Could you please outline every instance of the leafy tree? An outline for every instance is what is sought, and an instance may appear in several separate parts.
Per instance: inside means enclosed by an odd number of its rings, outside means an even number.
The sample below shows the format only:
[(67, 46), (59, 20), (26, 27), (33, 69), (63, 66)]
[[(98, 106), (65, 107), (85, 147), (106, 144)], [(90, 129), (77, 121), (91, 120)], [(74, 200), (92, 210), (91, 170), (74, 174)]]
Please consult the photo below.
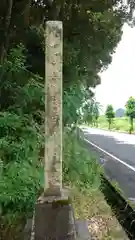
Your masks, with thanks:
[(94, 124), (94, 126), (97, 126), (98, 122), (99, 114), (100, 116), (100, 111), (101, 107), (99, 102), (96, 101), (95, 97), (92, 97), (91, 95), (90, 99), (87, 100), (87, 103), (86, 101), (83, 107), (84, 116), (83, 121), (88, 123), (89, 124)]
[(99, 102), (95, 101), (94, 105), (93, 116), (94, 120), (94, 124), (97, 128), (98, 124), (98, 120), (100, 115), (101, 106)]
[(83, 121), (88, 124), (92, 124), (93, 120), (93, 116), (94, 106), (95, 101), (94, 97), (90, 95), (88, 99), (85, 99), (85, 101), (82, 107), (83, 117)]
[(133, 133), (132, 132), (134, 128), (133, 125), (133, 121), (135, 117), (135, 98), (131, 97), (130, 97), (127, 102), (126, 105), (126, 115), (129, 117), (130, 121), (130, 126), (129, 133)]
[(109, 128), (110, 130), (111, 126), (113, 120), (115, 116), (114, 110), (112, 105), (108, 105), (106, 109), (105, 115), (106, 115), (107, 120), (109, 124)]
[[(64, 118), (69, 119), (66, 115), (70, 113), (70, 123), (71, 125), (71, 115), (73, 123), (77, 122), (77, 118), (79, 115), (79, 110), (85, 97), (84, 97), (89, 87), (94, 87), (98, 84), (100, 84), (100, 78), (98, 73), (106, 69), (112, 58), (112, 54), (121, 38), (122, 32), (122, 27), (125, 22), (129, 21), (129, 15), (127, 10), (120, 0), (107, 2), (108, 1), (95, 1), (91, 1), (87, 4), (82, 0), (78, 4), (67, 0), (56, 0), (52, 1), (42, 0), (30, 0), (26, 1), (8, 0), (8, 4), (3, 0), (0, 3), (0, 13), (1, 17), (0, 26), (0, 49), (1, 63), (4, 63), (4, 59), (8, 58), (9, 50), (22, 42), (26, 49), (26, 70), (44, 77), (44, 25), (46, 20), (53, 19), (62, 20), (64, 27), (64, 57), (63, 66), (64, 106), (65, 107), (64, 114)], [(1, 98), (3, 102), (6, 94), (2, 88), (3, 96)], [(69, 97), (74, 99), (70, 100), (72, 104), (68, 104)], [(38, 78), (38, 82), (42, 83), (42, 78)], [(73, 112), (73, 102), (74, 104), (74, 114)], [(70, 93), (73, 92), (74, 96)]]
[(131, 14), (129, 16), (127, 7), (120, 0), (110, 1), (90, 1), (87, 4), (82, 0), (77, 4), (76, 2), (67, 0), (53, 0), (51, 5), (49, 0), (29, 0), (25, 1), (9, 0), (7, 1), (1, 0), (0, 5), (0, 13), (1, 17), (0, 26), (0, 49), (1, 63), (2, 63), (10, 48), (21, 42), (24, 44), (27, 49), (27, 66), (32, 72), (37, 73), (44, 77), (44, 22), (49, 19), (62, 20), (64, 27), (64, 79), (64, 87), (75, 82), (84, 82), (89, 86), (95, 86), (101, 82), (98, 73), (106, 68), (111, 61), (113, 53), (117, 44), (121, 38), (123, 23), (132, 20)]

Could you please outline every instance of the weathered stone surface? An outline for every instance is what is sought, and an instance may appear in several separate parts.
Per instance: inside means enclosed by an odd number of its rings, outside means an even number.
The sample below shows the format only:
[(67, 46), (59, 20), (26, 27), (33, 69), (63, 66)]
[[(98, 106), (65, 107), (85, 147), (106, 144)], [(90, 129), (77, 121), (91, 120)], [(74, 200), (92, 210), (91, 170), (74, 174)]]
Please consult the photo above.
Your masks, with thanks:
[[(67, 232), (74, 233), (71, 235), (70, 233), (68, 236), (60, 238), (58, 239), (64, 239), (62, 240), (68, 239), (85, 240), (92, 240), (91, 236), (90, 235), (88, 228), (88, 221), (86, 220), (76, 220), (74, 223), (74, 218), (72, 218), (72, 222), (70, 222), (70, 227), (68, 227)], [(25, 228), (24, 235), (24, 240), (35, 240), (35, 233), (34, 231), (32, 235), (32, 219), (29, 219)], [(57, 240), (56, 235), (49, 239), (55, 239)], [(62, 220), (61, 227), (62, 229), (63, 227), (63, 222)], [(46, 238), (41, 238), (41, 235), (40, 238), (36, 238), (39, 239), (44, 239)], [(70, 206), (72, 212), (72, 208), (70, 204)], [(72, 230), (71, 228), (72, 226)], [(33, 234), (33, 238), (32, 236)]]
[(76, 220), (76, 226), (77, 236), (77, 240), (91, 240), (91, 239), (88, 228), (88, 222), (85, 220)]
[(65, 188), (61, 189), (61, 190), (59, 195), (55, 194), (54, 196), (51, 191), (51, 189), (48, 189), (45, 193), (44, 191), (40, 197), (39, 197), (37, 201), (38, 203), (41, 202), (43, 203), (44, 201), (49, 202), (63, 200), (61, 201), (66, 201), (70, 202), (70, 189), (68, 188)]
[(24, 232), (24, 234), (23, 239), (26, 240), (34, 240), (35, 238), (35, 214), (34, 212), (33, 217), (32, 219), (28, 219), (28, 220), (25, 227)]
[(76, 238), (76, 233), (74, 215), (72, 206), (70, 202), (70, 198), (67, 196), (60, 198), (53, 196), (55, 197), (47, 197), (41, 196), (36, 206), (35, 223), (35, 236), (34, 240), (52, 240), (75, 240)]
[(32, 228), (32, 219), (28, 219), (28, 220), (25, 227), (24, 232), (24, 240), (30, 240), (31, 236)]
[(62, 63), (63, 37), (63, 33), (62, 22), (58, 21), (48, 21), (46, 24), (46, 49), (45, 72), (46, 73), (45, 80), (45, 92), (46, 90), (45, 99), (45, 134), (46, 138), (45, 147), (45, 191), (47, 191), (49, 195), (60, 195), (61, 190), (62, 186), (62, 90), (63, 92), (62, 83)]

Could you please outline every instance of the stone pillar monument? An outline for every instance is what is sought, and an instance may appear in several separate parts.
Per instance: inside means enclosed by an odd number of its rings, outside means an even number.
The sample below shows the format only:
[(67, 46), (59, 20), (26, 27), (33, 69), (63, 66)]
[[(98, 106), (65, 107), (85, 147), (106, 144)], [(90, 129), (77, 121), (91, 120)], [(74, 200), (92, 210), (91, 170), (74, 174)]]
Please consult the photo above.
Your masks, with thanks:
[(89, 239), (90, 236), (86, 237), (87, 228), (85, 226), (84, 222), (80, 224), (80, 222), (75, 223), (74, 214), (70, 199), (68, 190), (62, 188), (62, 148), (63, 150), (62, 141), (62, 100), (63, 90), (62, 85), (63, 49), (63, 29), (62, 22), (58, 21), (49, 21), (46, 23), (45, 46), (46, 46), (45, 57), (45, 144), (44, 167), (44, 191), (37, 201), (34, 214), (32, 220), (27, 224), (25, 234), (25, 240), (78, 240)]
[(45, 162), (44, 167), (45, 179), (44, 190), (47, 195), (60, 195), (62, 188), (62, 96), (63, 92), (62, 83), (62, 73), (63, 41), (63, 33), (62, 22), (54, 21), (50, 21), (46, 23), (46, 49), (45, 53), (46, 57), (45, 64), (45, 75), (46, 73), (45, 82), (45, 123), (45, 139), (46, 137), (45, 146)]
[(76, 238), (76, 233), (73, 213), (68, 191), (62, 188), (62, 148), (63, 150), (62, 141), (62, 101), (63, 89), (62, 85), (63, 57), (63, 29), (62, 22), (58, 21), (48, 21), (46, 24), (45, 45), (46, 47), (45, 56), (45, 147), (44, 170), (44, 192), (37, 201), (35, 215), (35, 235), (34, 240), (62, 240), (66, 239), (73, 240)]

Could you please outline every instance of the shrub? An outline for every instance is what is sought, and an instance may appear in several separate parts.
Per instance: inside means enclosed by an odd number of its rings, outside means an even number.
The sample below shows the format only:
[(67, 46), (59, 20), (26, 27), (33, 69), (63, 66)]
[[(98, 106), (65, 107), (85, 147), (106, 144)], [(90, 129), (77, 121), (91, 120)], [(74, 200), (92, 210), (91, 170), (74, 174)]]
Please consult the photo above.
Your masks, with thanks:
[(71, 135), (65, 133), (64, 136), (64, 144), (63, 165), (63, 172), (64, 183), (68, 184), (72, 186), (77, 186), (80, 190), (83, 189), (90, 189), (99, 187), (100, 183), (100, 168), (95, 159), (88, 151), (88, 150), (84, 148), (78, 140), (74, 133), (70, 134)]
[[(10, 221), (19, 217), (21, 212), (22, 218), (32, 212), (37, 195), (41, 187), (42, 182), (42, 170), (41, 161), (39, 161), (39, 154), (42, 147), (44, 136), (41, 128), (43, 120), (44, 98), (44, 89), (42, 84), (37, 75), (31, 75), (27, 70), (25, 63), (25, 58), (24, 54), (25, 50), (21, 44), (18, 48), (12, 49), (4, 63), (0, 68), (1, 77), (0, 81), (1, 81), (0, 89), (2, 94), (1, 98), (0, 125), (0, 198), (0, 214), (3, 221)], [(3, 80), (5, 84), (1, 84)]]

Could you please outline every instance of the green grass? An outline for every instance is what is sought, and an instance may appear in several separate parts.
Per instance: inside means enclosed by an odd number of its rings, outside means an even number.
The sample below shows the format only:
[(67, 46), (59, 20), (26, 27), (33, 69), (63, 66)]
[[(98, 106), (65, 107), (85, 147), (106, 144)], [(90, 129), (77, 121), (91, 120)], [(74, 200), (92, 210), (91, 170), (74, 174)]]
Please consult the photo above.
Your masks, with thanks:
[(94, 157), (90, 155), (83, 145), (80, 144), (74, 134), (68, 135), (68, 134), (64, 136), (64, 141), (63, 168), (63, 175), (64, 183), (72, 186), (76, 186), (79, 189), (95, 189), (99, 188), (100, 184), (100, 176), (101, 170), (99, 166), (96, 162)]
[[(113, 122), (111, 126), (111, 130), (113, 131), (126, 132), (128, 133), (129, 131), (130, 125), (128, 117), (123, 117), (121, 118), (114, 118)], [(105, 116), (100, 116), (98, 120), (98, 127), (102, 129), (108, 129), (108, 124), (107, 120)], [(134, 127), (135, 125), (135, 119), (134, 121)], [(134, 134), (135, 132), (135, 128), (133, 132)]]
[[(103, 195), (100, 190), (101, 180), (101, 173), (103, 171), (96, 162), (95, 158), (82, 144), (74, 134), (64, 134), (63, 141), (64, 139), (63, 160), (63, 185), (70, 187), (71, 191), (71, 195), (76, 218), (90, 220), (92, 224), (89, 224), (89, 230), (92, 235), (93, 239), (104, 240), (128, 240), (125, 234), (112, 212), (111, 209), (106, 202)], [(16, 223), (16, 225), (10, 227), (12, 228), (3, 229), (3, 237), (1, 240), (7, 239), (8, 240), (20, 240), (21, 238), (20, 234), (24, 226), (24, 223), (20, 224)], [(43, 181), (43, 174), (42, 174), (41, 181)]]
[(64, 154), (63, 159), (64, 161), (63, 166), (63, 170), (64, 184), (70, 186), (72, 194), (72, 199), (76, 218), (81, 219), (85, 219), (90, 220), (89, 230), (92, 235), (93, 239), (104, 240), (126, 240), (128, 239), (125, 233), (120, 225), (116, 219), (105, 199), (103, 194), (100, 190), (100, 183), (101, 183), (100, 179), (101, 175), (100, 175), (103, 171), (96, 162), (95, 157), (86, 149), (84, 147), (80, 141), (76, 137), (73, 133), (72, 135), (64, 135)]

